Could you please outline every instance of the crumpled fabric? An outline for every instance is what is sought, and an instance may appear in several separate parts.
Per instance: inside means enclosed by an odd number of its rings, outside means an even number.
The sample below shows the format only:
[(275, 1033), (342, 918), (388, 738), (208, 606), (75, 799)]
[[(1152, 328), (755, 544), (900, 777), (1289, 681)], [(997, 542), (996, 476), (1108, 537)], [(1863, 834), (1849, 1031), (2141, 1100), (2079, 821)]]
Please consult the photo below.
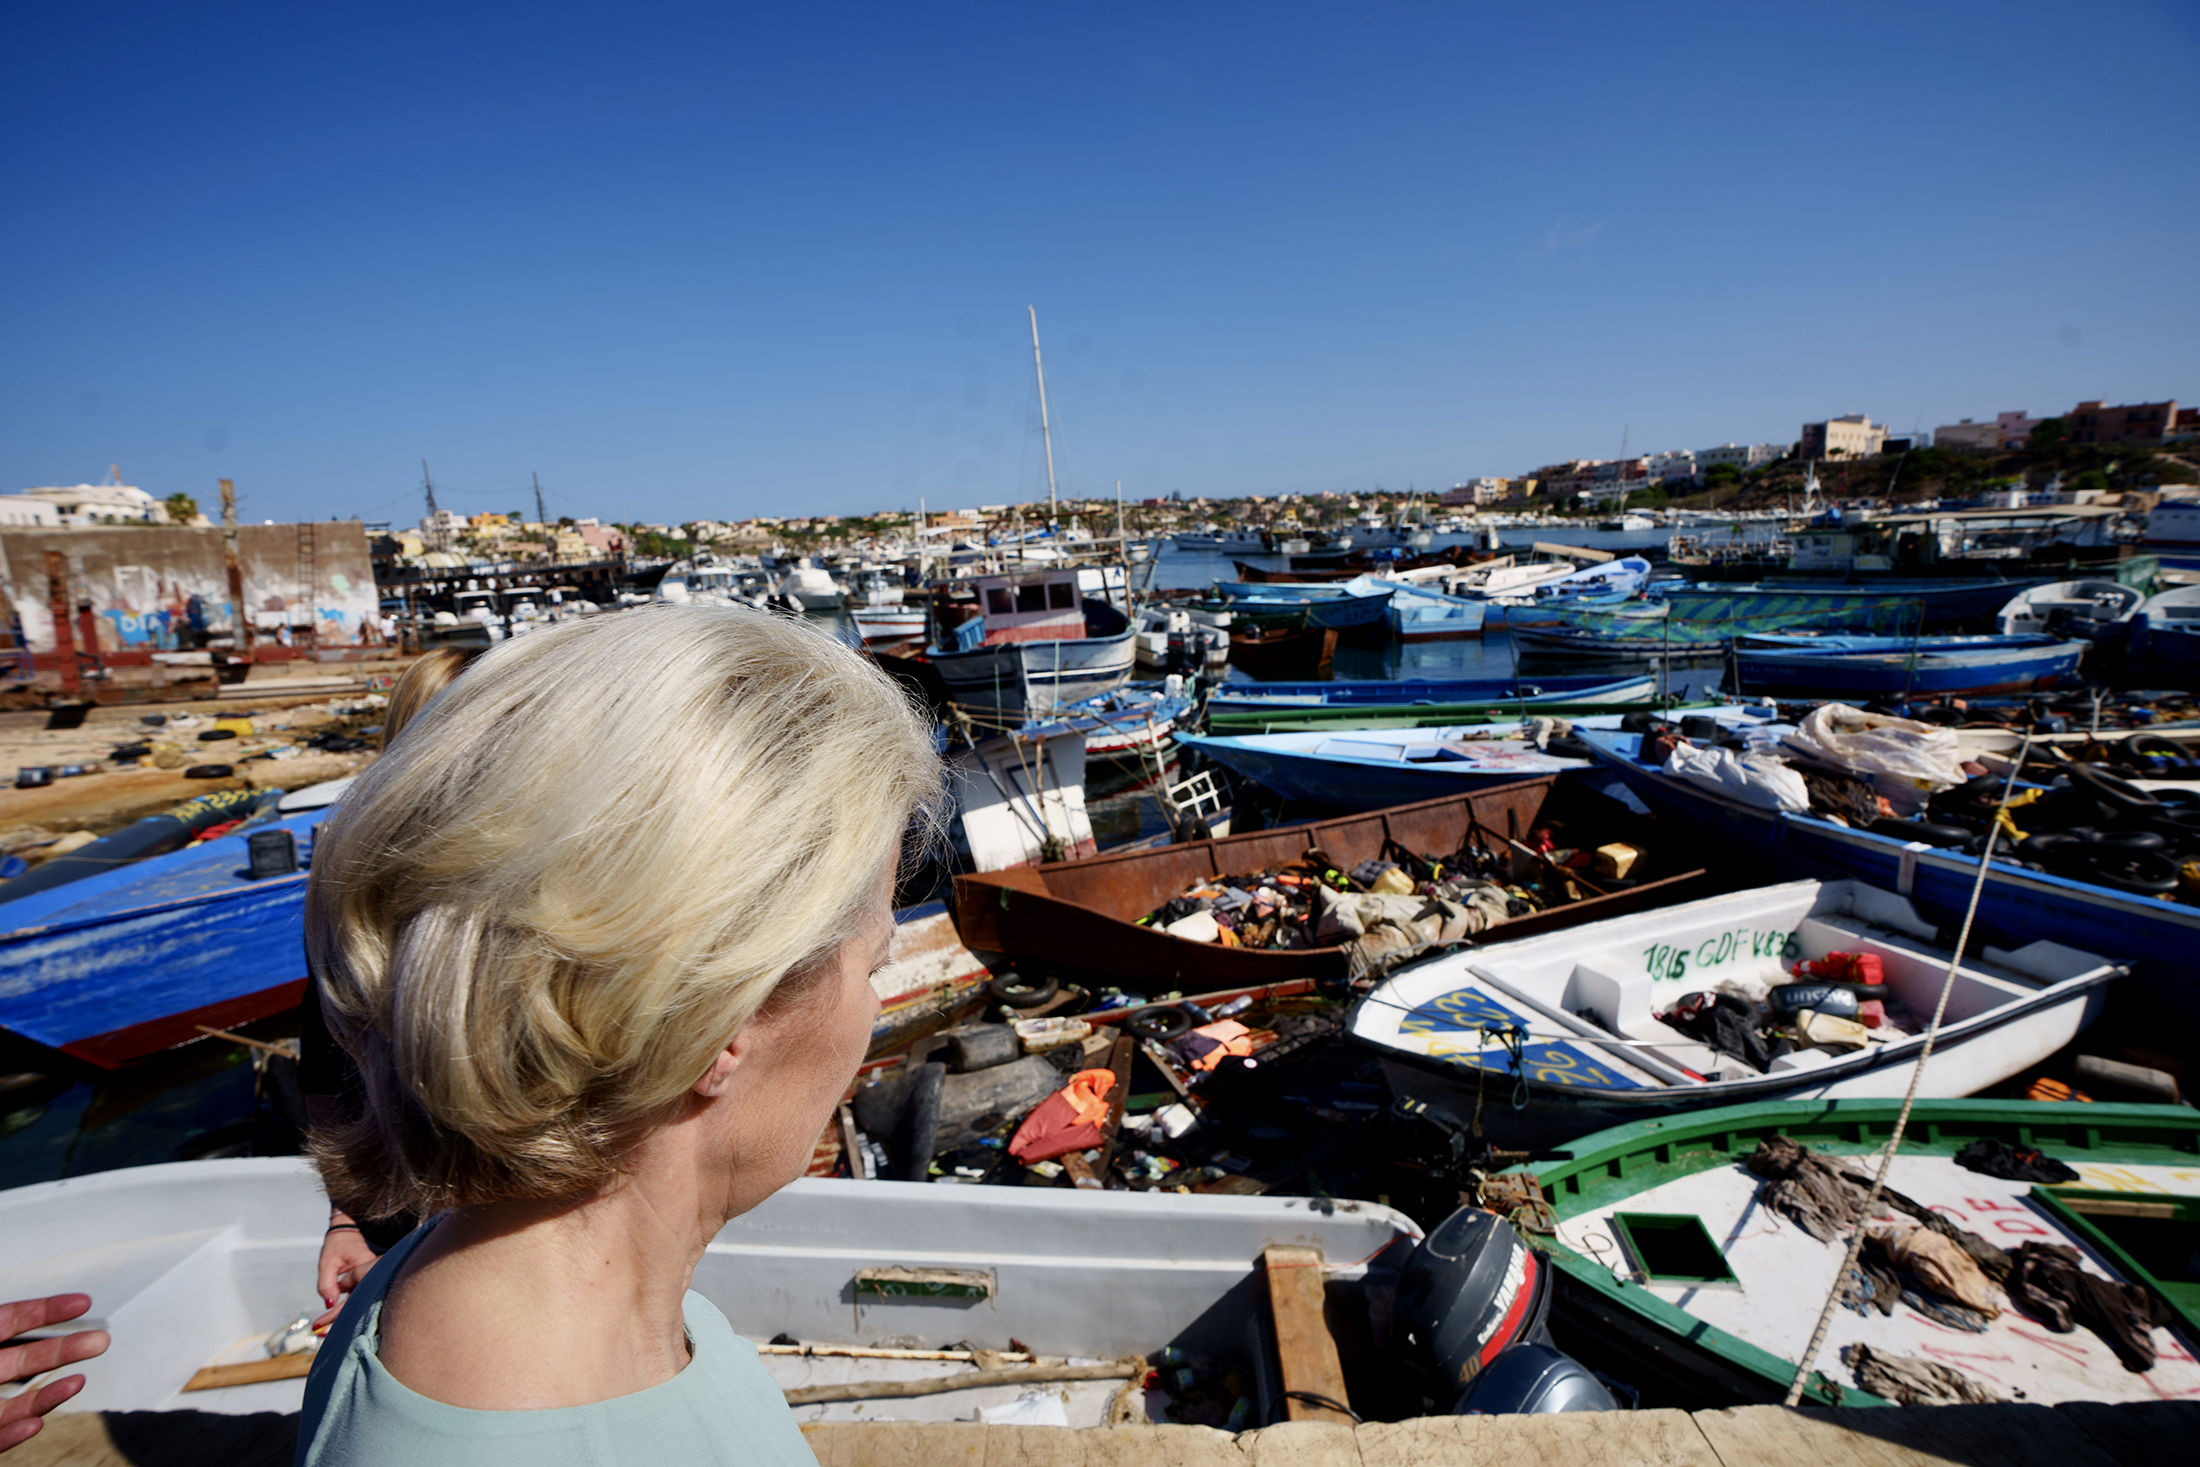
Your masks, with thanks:
[(1975, 1261), (1956, 1241), (1914, 1223), (1891, 1220), (1866, 1223), (1870, 1244), (1884, 1253), (1890, 1263), (1908, 1269), (1927, 1290), (1992, 1319), (2002, 1312), (1994, 1289)]
[(1509, 912), (1504, 888), (1493, 881), (1477, 884), (1461, 902), (1415, 895), (1352, 894), (1321, 887), (1322, 909), (1315, 929), (1318, 943), (1343, 943), (1350, 973), (1356, 977), (1380, 975), (1419, 952), (1465, 939), (1505, 920)]
[[(1783, 1135), (1764, 1140), (1745, 1164), (1751, 1172), (1768, 1181), (1759, 1198), (1769, 1208), (1790, 1219), (1820, 1242), (1830, 1242), (1840, 1229), (1860, 1220), (1871, 1178), (1852, 1163), (1817, 1152)], [(1988, 1279), (2006, 1285), (2012, 1270), (2011, 1255), (1892, 1187), (1882, 1187), (1879, 1200), (1885, 1208), (1956, 1244)]]
[(1959, 1166), (1988, 1176), (2045, 1185), (2066, 1184), (2080, 1179), (2080, 1174), (2069, 1166), (2036, 1150), (2014, 1147), (1994, 1138), (1981, 1138), (1966, 1145), (1953, 1158)]
[(2173, 1320), (2167, 1304), (2141, 1285), (2113, 1281), (2082, 1271), (2078, 1250), (2071, 1246), (2030, 1241), (2015, 1249), (2009, 1296), (2017, 1306), (2056, 1333), (2069, 1333), (2080, 1323), (2110, 1346), (2126, 1370), (2140, 1374), (2153, 1368), (2157, 1352), (2152, 1330)]
[(1840, 1354), (1860, 1388), (1901, 1405), (1947, 1405), (1996, 1403), (2005, 1399), (1995, 1391), (1948, 1366), (1923, 1359), (1875, 1350), (1861, 1341), (1845, 1347)]
[(1817, 762), (1870, 777), (1879, 774), (1893, 775), (1934, 792), (1966, 783), (1969, 776), (1962, 771), (1956, 730), (1867, 712), (1835, 702), (1813, 708), (1784, 739), (1785, 747)]
[(1664, 773), (1705, 788), (1744, 805), (1782, 811), (1807, 812), (1810, 805), (1808, 789), (1799, 775), (1774, 754), (1752, 751), (1739, 755), (1726, 748), (1701, 748), (1683, 742), (1676, 744), (1662, 767)]
[(1720, 992), (1687, 994), (1661, 1019), (1678, 1031), (1701, 1040), (1720, 1053), (1739, 1059), (1760, 1073), (1767, 1071), (1772, 1055), (1758, 1028), (1755, 1004), (1736, 994)]
[(1110, 1069), (1090, 1069), (1075, 1073), (1066, 1087), (1049, 1096), (1031, 1111), (1010, 1141), (1008, 1150), (1016, 1161), (1028, 1164), (1099, 1146), (1105, 1138), (1102, 1128), (1110, 1108), (1105, 1098), (1114, 1085), (1115, 1075)]

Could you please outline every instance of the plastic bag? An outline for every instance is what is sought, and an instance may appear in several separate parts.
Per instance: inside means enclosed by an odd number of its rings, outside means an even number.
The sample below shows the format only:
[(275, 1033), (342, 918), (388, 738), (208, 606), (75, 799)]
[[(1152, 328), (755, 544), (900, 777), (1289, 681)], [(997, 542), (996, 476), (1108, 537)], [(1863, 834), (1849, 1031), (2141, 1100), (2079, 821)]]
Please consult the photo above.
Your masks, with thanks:
[(1724, 748), (1704, 748), (1682, 743), (1676, 745), (1663, 767), (1664, 772), (1702, 786), (1743, 804), (1769, 809), (1800, 812), (1809, 810), (1809, 795), (1802, 778), (1773, 755), (1753, 751), (1739, 756)]
[(1933, 791), (1959, 786), (1967, 781), (1957, 750), (1957, 733), (1952, 729), (1870, 713), (1842, 704), (1824, 704), (1812, 710), (1784, 740), (1787, 747), (1818, 762), (1868, 775), (1890, 775)]

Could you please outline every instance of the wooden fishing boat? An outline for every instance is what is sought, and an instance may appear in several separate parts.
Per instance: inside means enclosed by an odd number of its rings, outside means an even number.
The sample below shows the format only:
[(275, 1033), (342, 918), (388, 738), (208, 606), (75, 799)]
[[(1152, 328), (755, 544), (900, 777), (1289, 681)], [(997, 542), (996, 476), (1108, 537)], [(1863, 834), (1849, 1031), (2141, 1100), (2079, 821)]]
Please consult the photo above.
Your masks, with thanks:
[(1143, 851), (956, 877), (956, 911), (964, 941), (974, 949), (1049, 961), (1105, 976), (1128, 990), (1197, 992), (1311, 976), (1342, 976), (1348, 965), (1343, 947), (1261, 951), (1193, 941), (1139, 922), (1196, 881), (1253, 873), (1298, 859), (1313, 846), (1344, 868), (1384, 856), (1393, 844), (1419, 855), (1441, 858), (1461, 849), (1469, 839), (1496, 853), (1540, 826), (1583, 832), (1569, 843), (1584, 847), (1624, 839), (1649, 851), (1635, 881), (1606, 883), (1613, 893), (1521, 917), (1489, 930), (1509, 937), (1546, 931), (1677, 899), (1702, 873), (1661, 852), (1655, 830), (1625, 808), (1586, 789), (1558, 789), (1548, 776), (1356, 816)]
[(1197, 749), (1206, 759), (1291, 799), (1335, 810), (1374, 810), (1515, 780), (1588, 767), (1587, 759), (1546, 753), (1525, 737), (1499, 738), (1486, 726), (1445, 726), (1427, 729), (1326, 731), (1221, 737), (1180, 735), (1179, 746)]
[(1326, 674), (1332, 663), (1340, 635), (1336, 628), (1305, 625), (1293, 627), (1278, 625), (1253, 625), (1230, 632), (1230, 662), (1254, 674), (1287, 677)]
[[(752, 1341), (803, 1421), (862, 1420), (863, 1386), (972, 1373), (972, 1345), (1007, 1352), (1006, 1366), (1032, 1365), (1027, 1379), (893, 1401), (894, 1418), (964, 1421), (1036, 1389), (1067, 1405), (1066, 1425), (1098, 1425), (1127, 1380), (1143, 1380), (1146, 1364), (1100, 1369), (1168, 1346), (1243, 1361), (1258, 1412), (1282, 1411), (1278, 1355), (1257, 1319), (1265, 1249), (1310, 1248), (1333, 1311), (1365, 1313), (1367, 1287), (1386, 1281), (1420, 1229), (1391, 1208), (1360, 1202), (801, 1179), (729, 1225), (709, 1246), (690, 1283)], [(298, 1412), (310, 1353), (270, 1359), (265, 1340), (321, 1310), (313, 1280), (327, 1214), (327, 1200), (302, 1157), (187, 1162), (112, 1171), (0, 1192), (0, 1299), (80, 1291), (93, 1297), (92, 1316), (70, 1326), (110, 1329), (110, 1351), (80, 1367), (87, 1384), (69, 1411)], [(1084, 1381), (1042, 1371), (1065, 1360), (1089, 1367)], [(1135, 1419), (1146, 1420), (1146, 1396), (1133, 1386)]]
[(1908, 637), (1752, 635), (1737, 639), (1733, 661), (1739, 691), (1793, 698), (1853, 700), (1915, 696), (1950, 696), (2041, 691), (2054, 688), (2075, 673), (2088, 643), (2038, 635)]
[[(1805, 880), (1574, 926), (1560, 935), (1501, 941), (1423, 963), (1389, 977), (1355, 1008), (1348, 1033), (1380, 1054), (1394, 1091), (1465, 1115), (1496, 1084), (1509, 1105), (1484, 1111), (1493, 1144), (1539, 1150), (1615, 1124), (1758, 1100), (1901, 1096), (1911, 1081), (1951, 952), (1909, 901), (1862, 882)], [(2059, 1050), (2098, 1015), (2108, 984), (2126, 971), (2109, 959), (2043, 940), (2009, 952), (1989, 945), (1963, 961), (1921, 1093), (1931, 1098), (1969, 1095), (2008, 1078)], [(1658, 1018), (1692, 994), (1808, 983), (1794, 968), (1834, 953), (1869, 954), (1883, 966), (1888, 1007), (1901, 1021), (1777, 1055), (1762, 1069)]]
[[(1890, 1187), (2006, 1251), (2031, 1243), (2075, 1248), (2087, 1274), (2134, 1283), (2167, 1303), (2175, 1323), (2148, 1332), (2158, 1358), (2145, 1374), (2126, 1369), (2102, 1338), (2083, 1326), (2063, 1333), (2008, 1306), (1976, 1334), (1926, 1317), (1905, 1294), (1891, 1314), (1838, 1307), (1804, 1395), (1806, 1405), (1886, 1405), (1886, 1400), (1858, 1387), (1842, 1353), (1852, 1346), (1949, 1365), (1997, 1396), (2037, 1404), (2200, 1399), (2200, 1315), (2185, 1261), (2200, 1241), (2200, 1114), (2187, 1107), (1942, 1099), (1918, 1102), (1887, 1180)], [(1899, 1099), (1841, 1099), (1744, 1104), (1617, 1127), (1578, 1140), (1532, 1171), (1555, 1216), (1553, 1322), (1612, 1344), (1642, 1384), (1681, 1401), (1768, 1403), (1782, 1400), (1842, 1261), (1846, 1232), (1824, 1243), (1765, 1206), (1760, 1178), (1743, 1165), (1762, 1143), (1781, 1136), (1869, 1168), (1889, 1138)], [(2012, 1181), (1960, 1167), (1954, 1155), (1978, 1140), (2046, 1153), (2078, 1173), (2062, 1186)]]
[(1058, 705), (1076, 702), (1113, 690), (1129, 679), (1135, 663), (1135, 634), (1126, 616), (1106, 601), (1083, 595), (1076, 569), (1050, 569), (976, 578), (979, 613), (943, 632), (942, 643), (926, 651), (948, 698), (967, 709), (999, 717), (1036, 717), (1050, 714)]
[[(1295, 616), (1302, 619), (1300, 624), (1343, 631), (1383, 626), (1393, 592), (1388, 587), (1374, 587), (1372, 582), (1355, 592), (1329, 586), (1248, 586), (1242, 583), (1220, 583), (1217, 588), (1225, 607), (1239, 618), (1270, 622)], [(1314, 596), (1289, 593), (1336, 591), (1334, 595)], [(1355, 585), (1363, 578), (1344, 584)]]
[(2191, 686), (2191, 679), (2200, 674), (2200, 586), (2184, 586), (2164, 591), (2148, 599), (2134, 618), (2131, 645), (2133, 656), (2149, 666), (2175, 676)]

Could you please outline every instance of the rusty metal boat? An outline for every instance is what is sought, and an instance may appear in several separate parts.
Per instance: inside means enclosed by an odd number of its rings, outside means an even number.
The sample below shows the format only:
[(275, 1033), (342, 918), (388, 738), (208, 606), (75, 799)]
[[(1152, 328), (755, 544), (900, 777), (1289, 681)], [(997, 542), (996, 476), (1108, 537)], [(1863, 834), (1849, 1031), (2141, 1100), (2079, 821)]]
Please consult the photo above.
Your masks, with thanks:
[(1460, 850), (1470, 839), (1496, 853), (1546, 827), (1560, 832), (1560, 844), (1584, 849), (1624, 840), (1648, 852), (1626, 879), (1592, 878), (1586, 898), (1509, 920), (1489, 929), (1485, 941), (1511, 940), (1693, 896), (1702, 871), (1685, 869), (1665, 852), (1677, 843), (1659, 838), (1654, 823), (1593, 790), (1542, 777), (1377, 811), (1218, 839), (956, 877), (956, 920), (964, 942), (974, 950), (1054, 963), (1137, 992), (1202, 991), (1302, 977), (1343, 977), (1349, 964), (1344, 946), (1259, 950), (1192, 941), (1138, 922), (1198, 881), (1252, 873), (1298, 860), (1313, 846), (1340, 868), (1383, 857), (1394, 845), (1417, 855), (1442, 858)]

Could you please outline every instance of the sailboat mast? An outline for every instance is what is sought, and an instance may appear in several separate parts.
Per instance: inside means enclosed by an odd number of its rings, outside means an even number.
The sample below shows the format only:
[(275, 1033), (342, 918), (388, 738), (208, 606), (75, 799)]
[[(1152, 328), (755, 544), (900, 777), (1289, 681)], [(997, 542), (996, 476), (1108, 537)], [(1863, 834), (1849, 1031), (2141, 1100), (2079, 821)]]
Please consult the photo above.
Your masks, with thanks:
[(1054, 528), (1058, 512), (1058, 500), (1053, 459), (1051, 449), (1051, 433), (1035, 307), (1027, 306), (1030, 317), (1034, 350), (1035, 370), (1042, 416), (1042, 431), (1049, 486), (1050, 514), (1049, 521), (1050, 529)]

